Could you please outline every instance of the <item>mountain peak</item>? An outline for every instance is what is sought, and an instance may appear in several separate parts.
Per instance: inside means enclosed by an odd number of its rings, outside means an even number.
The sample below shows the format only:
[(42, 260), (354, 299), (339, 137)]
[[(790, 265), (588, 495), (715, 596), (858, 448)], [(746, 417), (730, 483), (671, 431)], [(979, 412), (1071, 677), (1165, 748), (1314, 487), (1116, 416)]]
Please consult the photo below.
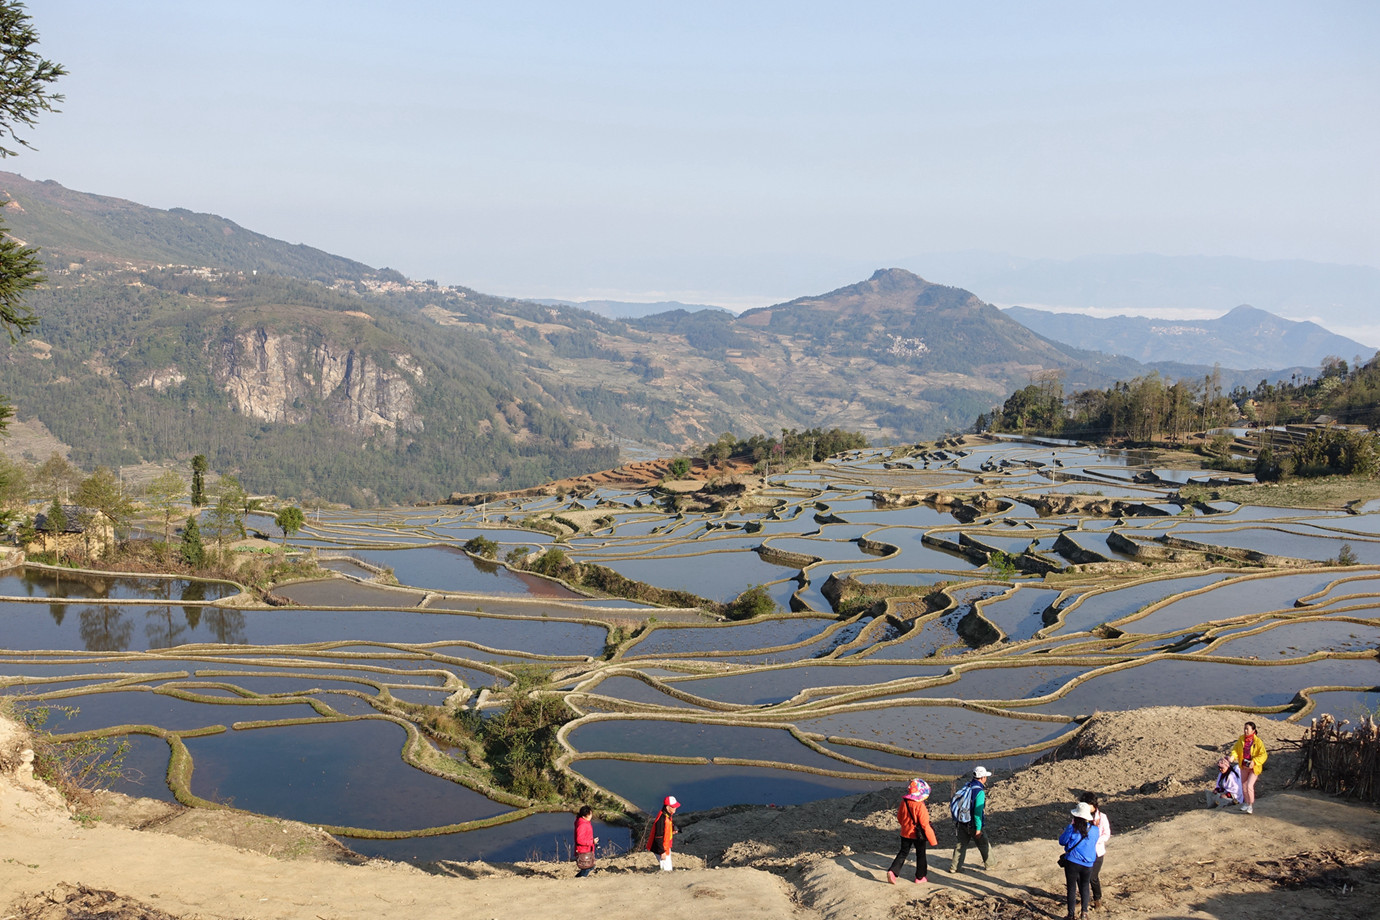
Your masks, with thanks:
[(884, 290), (893, 290), (928, 286), (929, 282), (917, 275), (907, 270), (899, 268), (877, 269), (867, 281)]

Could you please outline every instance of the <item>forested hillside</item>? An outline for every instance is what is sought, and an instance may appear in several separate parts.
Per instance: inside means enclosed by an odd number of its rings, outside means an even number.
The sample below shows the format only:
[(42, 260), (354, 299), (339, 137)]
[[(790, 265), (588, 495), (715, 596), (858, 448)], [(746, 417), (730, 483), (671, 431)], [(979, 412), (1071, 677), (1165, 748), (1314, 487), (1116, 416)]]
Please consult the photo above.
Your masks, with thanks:
[(1052, 374), (1013, 393), (1000, 408), (978, 416), (975, 427), (979, 429), (1097, 441), (1128, 440), (1147, 443), (1161, 438), (1180, 441), (1188, 432), (1245, 422), (1267, 426), (1310, 423), (1323, 416), (1341, 424), (1380, 427), (1380, 355), (1355, 368), (1339, 358), (1327, 361), (1316, 376), (1293, 375), (1289, 380), (1261, 381), (1253, 388), (1238, 386), (1226, 391), (1219, 375), (1170, 381), (1155, 373), (1115, 383), (1111, 387), (1066, 393), (1061, 380)]
[[(613, 465), (618, 452), (604, 440), (596, 444), (563, 404), (520, 375), (493, 344), (456, 330), (437, 337), (430, 321), (384, 295), (345, 293), (291, 278), (157, 269), (126, 273), (59, 272), (31, 301), (42, 321), (39, 333), (3, 354), (0, 385), (23, 417), (39, 417), (57, 437), (71, 446), (74, 463), (90, 468), (206, 454), (215, 470), (235, 471), (251, 490), (369, 504), (435, 496), (456, 484), (531, 483)], [(354, 370), (372, 360), (408, 383), (412, 398), (390, 418), (356, 423), (359, 399), (292, 386), (285, 374), (277, 394), (270, 379), (261, 394), (282, 402), (276, 416), (265, 417), (258, 404), (227, 399), (227, 387), (258, 375), (257, 356), (235, 354), (237, 337), (245, 335), (287, 344), (305, 382), (323, 374), (308, 358), (334, 348)], [(397, 372), (399, 360), (417, 368), (415, 375)], [(384, 399), (360, 411), (387, 410)]]
[(0, 174), (15, 234), (42, 248), (50, 282), (30, 299), (41, 321), (37, 332), (0, 354), (0, 392), (9, 395), (21, 420), (41, 420), (81, 466), (184, 463), (198, 453), (255, 492), (366, 504), (431, 499), (457, 492), (511, 489), (613, 466), (625, 441), (674, 455), (733, 431), (743, 437), (796, 429), (847, 430), (878, 444), (921, 439), (967, 428), (974, 416), (1040, 375), (1055, 372), (1071, 386), (1101, 386), (1145, 372), (1137, 362), (1069, 348), (1035, 335), (971, 293), (889, 268), (858, 284), (736, 316), (717, 310), (681, 310), (622, 322), (570, 307), (493, 297), (461, 287), (444, 287), (254, 233), (216, 216), (154, 209)]

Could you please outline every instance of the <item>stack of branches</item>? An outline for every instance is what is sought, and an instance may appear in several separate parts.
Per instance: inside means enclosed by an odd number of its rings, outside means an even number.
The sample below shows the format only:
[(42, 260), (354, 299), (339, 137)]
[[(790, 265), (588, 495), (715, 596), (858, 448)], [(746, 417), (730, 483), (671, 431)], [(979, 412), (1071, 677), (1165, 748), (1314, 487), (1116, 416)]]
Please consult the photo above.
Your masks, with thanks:
[(1355, 729), (1346, 729), (1349, 720), (1338, 721), (1329, 714), (1313, 719), (1307, 733), (1301, 741), (1291, 743), (1299, 745), (1302, 755), (1297, 771), (1288, 785), (1319, 789), (1327, 793), (1374, 803), (1380, 800), (1380, 735), (1373, 715), (1366, 715)]

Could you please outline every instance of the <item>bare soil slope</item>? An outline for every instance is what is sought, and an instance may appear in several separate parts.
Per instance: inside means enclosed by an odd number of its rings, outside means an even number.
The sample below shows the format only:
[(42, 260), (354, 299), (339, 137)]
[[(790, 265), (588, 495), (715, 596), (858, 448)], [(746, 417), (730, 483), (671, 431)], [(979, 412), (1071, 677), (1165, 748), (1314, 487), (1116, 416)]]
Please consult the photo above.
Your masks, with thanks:
[(947, 790), (938, 789), (931, 804), (941, 848), (931, 852), (929, 885), (886, 885), (885, 872), (897, 844), (893, 813), (901, 789), (788, 808), (742, 808), (684, 814), (686, 829), (678, 840), (678, 872), (660, 874), (646, 852), (605, 861), (593, 878), (575, 881), (571, 864), (439, 864), (427, 870), (375, 860), (361, 865), (310, 827), (236, 812), (191, 812), (143, 800), (108, 799), (108, 820), (79, 824), (52, 795), (17, 785), (14, 770), (23, 737), (12, 723), (0, 722), (0, 917), (51, 920), (91, 917), (208, 920), (227, 918), (504, 918), (544, 920), (552, 916), (692, 920), (734, 915), (771, 920), (878, 920), (1063, 917), (1065, 910), (1055, 837), (1078, 791), (1100, 792), (1114, 828), (1103, 876), (1107, 917), (1220, 918), (1371, 918), (1380, 881), (1380, 811), (1280, 787), (1294, 772), (1286, 741), (1302, 734), (1297, 727), (1259, 718), (1272, 754), (1255, 815), (1201, 808), (1201, 795), (1216, 757), (1238, 734), (1243, 715), (1210, 710), (1163, 708), (1095, 716), (1078, 738), (1036, 765), (992, 782), (988, 819), (994, 850), (993, 866), (947, 873), (952, 830), (943, 817)]

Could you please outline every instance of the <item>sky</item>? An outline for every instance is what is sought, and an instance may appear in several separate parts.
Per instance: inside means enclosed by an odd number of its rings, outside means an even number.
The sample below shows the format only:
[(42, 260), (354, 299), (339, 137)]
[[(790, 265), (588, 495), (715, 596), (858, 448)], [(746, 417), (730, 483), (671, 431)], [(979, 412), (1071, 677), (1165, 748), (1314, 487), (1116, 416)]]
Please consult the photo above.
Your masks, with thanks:
[(1054, 260), (1123, 252), (1302, 260), (1380, 267), (1380, 4), (1372, 2), (865, 2), (475, 2), (260, 0), (37, 0), (28, 4), (43, 54), (70, 69), (58, 87), (67, 100), (24, 136), (35, 146), (0, 165), (29, 177), (157, 207), (212, 212), (264, 234), (443, 283), (509, 296), (685, 301), (747, 307), (829, 290), (894, 264), (924, 273), (925, 253), (988, 252)]

